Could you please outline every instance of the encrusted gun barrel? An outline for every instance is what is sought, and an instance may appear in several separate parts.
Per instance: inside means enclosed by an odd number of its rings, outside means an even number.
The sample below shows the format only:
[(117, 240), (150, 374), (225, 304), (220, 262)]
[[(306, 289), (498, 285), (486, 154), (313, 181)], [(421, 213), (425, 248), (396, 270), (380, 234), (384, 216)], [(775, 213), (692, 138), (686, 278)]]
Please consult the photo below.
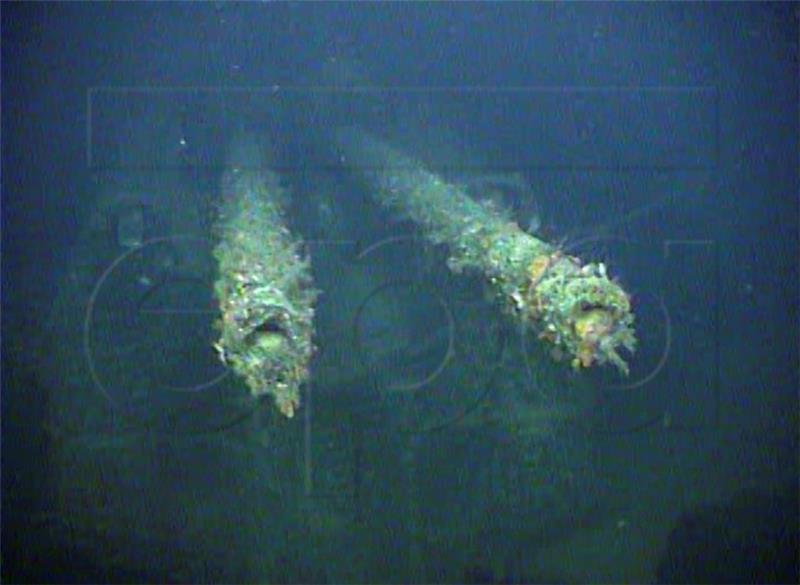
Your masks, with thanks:
[(313, 352), (313, 305), (318, 292), (313, 287), (309, 261), (301, 252), (299, 240), (292, 235), (286, 225), (284, 214), (286, 194), (274, 173), (262, 168), (260, 147), (255, 143), (246, 141), (236, 145), (222, 181), (223, 201), (217, 226), (218, 243), (213, 251), (218, 264), (218, 278), (214, 287), (221, 314), (218, 324), (220, 335), (215, 347), (222, 361), (244, 380), (253, 395), (271, 394), (281, 413), (292, 418), (300, 403), (300, 386), (309, 378), (309, 362)]
[(538, 333), (540, 339), (554, 345), (552, 354), (557, 357), (568, 355), (575, 369), (596, 364), (611, 363), (627, 376), (629, 367), (618, 351), (621, 346), (633, 353), (636, 343), (629, 297), (616, 282), (609, 279), (602, 263), (584, 263), (554, 246), (527, 233), (490, 203), (481, 203), (471, 198), (461, 189), (427, 170), (417, 161), (363, 131), (347, 128), (336, 133), (343, 161), (363, 177), (379, 202), (399, 215), (416, 223), (429, 243), (447, 246), (449, 252), (448, 265), (453, 272), (472, 271), (481, 273), (491, 285), (504, 311)]

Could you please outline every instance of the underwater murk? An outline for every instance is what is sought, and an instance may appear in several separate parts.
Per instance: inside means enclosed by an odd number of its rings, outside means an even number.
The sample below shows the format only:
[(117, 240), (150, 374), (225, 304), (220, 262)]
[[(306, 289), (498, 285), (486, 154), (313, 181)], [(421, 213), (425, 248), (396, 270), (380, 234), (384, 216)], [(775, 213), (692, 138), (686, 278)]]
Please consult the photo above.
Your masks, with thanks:
[(278, 582), (283, 583), (794, 582), (798, 581), (797, 330), (797, 230), (797, 15), (792, 5), (456, 3), (219, 3), (3, 4), (3, 116), (2, 579), (9, 582)]

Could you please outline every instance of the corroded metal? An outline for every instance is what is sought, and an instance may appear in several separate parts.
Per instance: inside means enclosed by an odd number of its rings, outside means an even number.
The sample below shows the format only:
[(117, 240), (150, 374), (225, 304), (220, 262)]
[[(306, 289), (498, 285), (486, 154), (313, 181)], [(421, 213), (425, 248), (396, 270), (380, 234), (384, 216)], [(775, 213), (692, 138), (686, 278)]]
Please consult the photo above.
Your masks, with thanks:
[(318, 293), (313, 287), (309, 260), (301, 251), (301, 242), (287, 229), (284, 212), (286, 193), (274, 173), (262, 167), (257, 143), (235, 145), (231, 160), (222, 180), (223, 201), (217, 225), (218, 243), (213, 251), (219, 267), (214, 289), (222, 316), (217, 324), (221, 336), (214, 345), (221, 360), (243, 379), (253, 395), (272, 394), (279, 411), (292, 418), (300, 403), (300, 387), (309, 378), (309, 362), (314, 350), (312, 338), (313, 332), (314, 301)]
[(430, 244), (446, 246), (449, 253), (448, 266), (455, 273), (466, 271), (483, 274), (503, 311), (537, 333), (540, 340), (553, 345), (552, 355), (558, 359), (568, 357), (576, 369), (609, 362), (625, 375), (630, 369), (618, 350), (621, 346), (631, 353), (635, 350), (636, 342), (629, 296), (616, 282), (609, 278), (603, 263), (584, 263), (555, 246), (528, 233), (490, 201), (481, 202), (469, 197), (463, 189), (444, 180), (417, 161), (364, 132), (348, 128), (337, 133), (343, 162), (360, 174), (379, 202), (400, 216), (416, 223)]

